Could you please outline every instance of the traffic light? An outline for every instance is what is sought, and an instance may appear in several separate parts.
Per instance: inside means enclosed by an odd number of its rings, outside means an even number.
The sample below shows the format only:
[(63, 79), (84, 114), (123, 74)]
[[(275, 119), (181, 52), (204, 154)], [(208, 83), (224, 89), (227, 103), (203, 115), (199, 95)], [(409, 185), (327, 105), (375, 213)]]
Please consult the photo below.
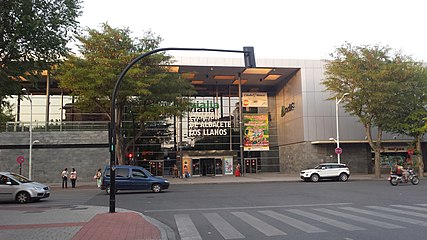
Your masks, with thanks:
[(256, 64), (254, 52), (254, 48), (252, 47), (243, 47), (243, 51), (245, 51), (244, 55), (245, 67), (250, 68), (255, 68), (256, 66)]
[(133, 153), (131, 152), (129, 153), (128, 154), (128, 158), (131, 159), (133, 158)]

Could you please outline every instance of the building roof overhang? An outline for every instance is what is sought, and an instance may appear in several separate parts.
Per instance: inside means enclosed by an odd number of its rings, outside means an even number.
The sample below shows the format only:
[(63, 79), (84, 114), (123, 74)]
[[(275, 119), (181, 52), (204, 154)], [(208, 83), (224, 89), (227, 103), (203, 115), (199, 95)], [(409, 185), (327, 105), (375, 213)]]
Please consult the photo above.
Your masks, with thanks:
[[(192, 83), (196, 88), (198, 96), (211, 96), (222, 93), (227, 94), (231, 92), (234, 94), (237, 92), (237, 87), (233, 87), (239, 85), (239, 79), (241, 79), (242, 91), (247, 92), (267, 92), (276, 91), (278, 87), (285, 84), (298, 72), (300, 68), (282, 67), (264, 67), (250, 68), (231, 66), (211, 66), (189, 65), (166, 65), (170, 72), (175, 72)], [(49, 81), (49, 94), (52, 95), (68, 94), (70, 91), (59, 88), (58, 83), (52, 75), (48, 81), (48, 75), (45, 71), (39, 79), (34, 86), (28, 82), (23, 82), (23, 86), (27, 89), (34, 95), (46, 95), (47, 83)]]
[(171, 68), (185, 78), (192, 82), (198, 92), (198, 95), (202, 96), (206, 95), (207, 96), (212, 95), (213, 91), (218, 92), (228, 92), (231, 86), (235, 86), (239, 84), (239, 78), (241, 81), (242, 91), (255, 92), (267, 92), (277, 90), (277, 87), (286, 84), (299, 70), (299, 68), (277, 67), (261, 67), (253, 68), (222, 66), (205, 66), (183, 65), (172, 65)]

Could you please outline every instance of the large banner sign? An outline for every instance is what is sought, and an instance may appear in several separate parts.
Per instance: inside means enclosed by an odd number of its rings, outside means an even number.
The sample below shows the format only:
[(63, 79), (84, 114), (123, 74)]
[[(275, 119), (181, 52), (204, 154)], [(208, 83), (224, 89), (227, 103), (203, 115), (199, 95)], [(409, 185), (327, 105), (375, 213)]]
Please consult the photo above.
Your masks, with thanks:
[(245, 114), (243, 118), (244, 122), (244, 151), (264, 151), (269, 150), (269, 137), (268, 118), (268, 114)]
[(242, 96), (243, 107), (268, 107), (268, 100), (267, 93), (265, 92), (244, 92), (243, 91)]
[(218, 112), (219, 104), (211, 101), (197, 101), (192, 103), (192, 107), (189, 113), (188, 132), (189, 137), (215, 136), (224, 136), (229, 134), (229, 130), (231, 126), (231, 122), (229, 121), (220, 120), (220, 118), (217, 113)]

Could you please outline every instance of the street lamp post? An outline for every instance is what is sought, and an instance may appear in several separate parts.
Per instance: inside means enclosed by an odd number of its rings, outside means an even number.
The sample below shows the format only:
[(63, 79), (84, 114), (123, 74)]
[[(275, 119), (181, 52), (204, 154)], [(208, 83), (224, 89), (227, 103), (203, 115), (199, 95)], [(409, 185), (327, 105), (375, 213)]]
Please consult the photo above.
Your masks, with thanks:
[(32, 180), (32, 147), (33, 143), (32, 136), (32, 92), (30, 95), (25, 87), (24, 89), (23, 87), (22, 91), (25, 91), (30, 102), (30, 118), (29, 135), (29, 172), (28, 176), (29, 180)]
[[(243, 47), (243, 51), (239, 50), (212, 49), (198, 48), (158, 48), (140, 55), (131, 61), (122, 71), (118, 79), (115, 84), (112, 95), (111, 100), (111, 118), (109, 126), (109, 140), (110, 162), (110, 200), (109, 209), (110, 213), (115, 212), (115, 194), (116, 188), (115, 177), (116, 155), (115, 145), (116, 143), (116, 101), (117, 93), (124, 78), (126, 74), (132, 66), (142, 59), (153, 54), (160, 52), (175, 50), (182, 51), (204, 51), (215, 52), (238, 53), (243, 53), (244, 57), (245, 67), (250, 68), (255, 68), (256, 66), (254, 51), (253, 47)], [(183, 154), (180, 154), (181, 159)]]
[[(340, 145), (339, 130), (339, 123), (338, 110), (339, 104), (343, 99), (343, 98), (349, 94), (350, 93), (344, 93), (340, 99), (338, 100), (337, 96), (336, 99), (336, 132), (337, 136), (336, 139), (337, 149), (340, 149)], [(337, 152), (337, 156), (338, 164), (340, 164), (340, 155), (342, 154)]]

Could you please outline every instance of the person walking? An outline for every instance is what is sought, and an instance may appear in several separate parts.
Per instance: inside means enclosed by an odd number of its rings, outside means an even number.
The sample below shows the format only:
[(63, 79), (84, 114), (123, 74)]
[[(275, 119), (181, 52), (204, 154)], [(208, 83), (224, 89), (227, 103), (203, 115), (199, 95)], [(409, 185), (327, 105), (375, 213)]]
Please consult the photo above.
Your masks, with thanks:
[(99, 188), (101, 187), (101, 183), (102, 175), (101, 169), (98, 169), (94, 176), (95, 180), (96, 178), (97, 187)]
[(70, 179), (72, 186), (72, 188), (75, 188), (76, 186), (77, 173), (75, 169), (76, 168), (72, 168), (72, 170), (70, 174)]
[(240, 167), (240, 163), (238, 163), (236, 167), (235, 175), (236, 177), (240, 177), (241, 176)]
[(176, 164), (174, 164), (173, 167), (172, 171), (173, 169), (173, 178), (178, 178), (178, 169)]
[(68, 169), (66, 168), (62, 171), (61, 175), (62, 179), (62, 188), (65, 188), (63, 187), (67, 188), (68, 176), (69, 172), (68, 174)]

